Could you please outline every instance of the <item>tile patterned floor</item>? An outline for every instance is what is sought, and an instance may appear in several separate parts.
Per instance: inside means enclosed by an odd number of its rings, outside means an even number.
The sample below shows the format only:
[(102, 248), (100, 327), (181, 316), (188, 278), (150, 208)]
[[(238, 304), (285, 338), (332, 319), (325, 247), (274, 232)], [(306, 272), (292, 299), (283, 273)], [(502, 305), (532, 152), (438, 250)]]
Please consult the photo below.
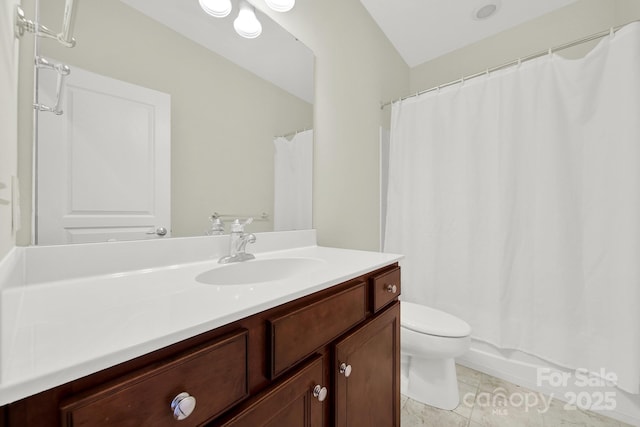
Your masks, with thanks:
[(574, 409), (565, 409), (565, 403), (557, 400), (552, 400), (541, 394), (471, 369), (457, 364), (459, 390), (461, 398), (461, 404), (452, 411), (442, 410), (425, 405), (402, 395), (401, 427), (416, 427), (420, 426), (439, 427), (559, 427), (565, 426), (579, 427), (632, 427), (627, 424), (590, 412)]

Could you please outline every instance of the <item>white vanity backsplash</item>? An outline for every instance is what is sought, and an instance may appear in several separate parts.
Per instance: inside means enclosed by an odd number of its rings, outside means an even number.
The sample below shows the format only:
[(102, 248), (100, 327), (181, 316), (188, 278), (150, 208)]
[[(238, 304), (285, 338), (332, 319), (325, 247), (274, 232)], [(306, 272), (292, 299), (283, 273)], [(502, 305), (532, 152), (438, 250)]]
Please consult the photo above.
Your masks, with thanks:
[[(159, 267), (211, 260), (216, 260), (229, 252), (229, 235), (127, 241), (49, 246), (15, 247), (0, 263), (0, 289), (17, 286), (53, 282), (77, 278), (127, 272)], [(256, 233), (257, 238), (255, 244), (247, 245), (247, 252), (253, 253), (268, 252), (299, 247), (312, 246), (316, 244), (316, 230), (293, 231)]]

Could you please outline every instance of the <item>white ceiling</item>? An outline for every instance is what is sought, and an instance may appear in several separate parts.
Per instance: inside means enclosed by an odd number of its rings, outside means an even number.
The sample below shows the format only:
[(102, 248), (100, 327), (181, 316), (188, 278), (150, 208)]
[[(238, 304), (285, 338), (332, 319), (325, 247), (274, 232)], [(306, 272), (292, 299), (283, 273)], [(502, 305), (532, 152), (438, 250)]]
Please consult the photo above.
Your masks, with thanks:
[(257, 10), (256, 13), (263, 27), (262, 35), (255, 39), (245, 39), (238, 35), (233, 28), (233, 21), (237, 14), (237, 2), (233, 2), (234, 10), (226, 18), (215, 18), (208, 15), (201, 9), (197, 0), (120, 0), (124, 3), (195, 42), (220, 55), (286, 91), (308, 102), (313, 104), (313, 76), (314, 56), (312, 51), (268, 17)]
[[(578, 0), (360, 0), (364, 6), (408, 65), (412, 67), (565, 6)], [(304, 45), (261, 12), (256, 11), (263, 26), (263, 32), (260, 37), (250, 40), (238, 36), (233, 29), (233, 21), (236, 15), (235, 9), (228, 17), (222, 19), (210, 17), (201, 10), (197, 0), (120, 0), (144, 14), (307, 102), (313, 103), (313, 53)], [(485, 20), (473, 19), (474, 11), (489, 3), (495, 3), (499, 8), (495, 15)]]
[[(452, 51), (565, 6), (578, 0), (360, 0), (364, 6), (408, 65), (413, 67)], [(486, 20), (473, 20), (474, 11), (490, 3), (498, 4), (498, 12)]]

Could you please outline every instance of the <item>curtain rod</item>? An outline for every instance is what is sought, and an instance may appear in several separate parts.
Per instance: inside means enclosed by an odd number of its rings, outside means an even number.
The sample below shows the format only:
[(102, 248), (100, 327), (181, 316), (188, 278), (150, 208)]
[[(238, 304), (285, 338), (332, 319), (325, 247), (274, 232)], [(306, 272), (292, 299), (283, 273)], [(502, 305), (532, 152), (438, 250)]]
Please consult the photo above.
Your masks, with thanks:
[(580, 39), (523, 57), (517, 59), (492, 68), (489, 68), (484, 71), (469, 75), (456, 80), (405, 96), (393, 101), (389, 101), (382, 104), (380, 108), (383, 109), (389, 105), (430, 92), (458, 84), (463, 83), (467, 80), (489, 74), (496, 71), (514, 66), (533, 59), (582, 44), (599, 39), (608, 35), (612, 35), (620, 29), (634, 22), (640, 22), (640, 20), (635, 20), (625, 24), (584, 37)]
[(312, 128), (305, 128), (300, 130), (299, 130), (282, 135), (273, 137), (276, 138), (286, 138), (297, 135), (298, 134), (304, 132), (308, 130), (312, 130)]

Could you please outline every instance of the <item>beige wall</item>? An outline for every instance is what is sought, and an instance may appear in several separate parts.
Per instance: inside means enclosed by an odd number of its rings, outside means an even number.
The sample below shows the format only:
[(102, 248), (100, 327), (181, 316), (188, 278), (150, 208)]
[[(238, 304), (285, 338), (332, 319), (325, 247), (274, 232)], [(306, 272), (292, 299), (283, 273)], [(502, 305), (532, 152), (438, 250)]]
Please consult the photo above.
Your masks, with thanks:
[(18, 1), (8, 0), (0, 3), (0, 154), (0, 259), (6, 255), (15, 245), (15, 237), (12, 224), (12, 176), (17, 176), (17, 119), (18, 43), (13, 34), (13, 16), (14, 8)]
[[(410, 75), (410, 93), (431, 88), (487, 69), (516, 59), (531, 54), (581, 38), (640, 18), (640, 0), (581, 0), (575, 3), (511, 29), (412, 68)], [(567, 56), (583, 55), (593, 44), (562, 53)]]
[(640, 1), (636, 0), (617, 0), (615, 8), (615, 18), (617, 23), (622, 24), (626, 23), (631, 21), (640, 19)]
[[(285, 14), (264, 11), (313, 50), (316, 56), (315, 92), (316, 96), (314, 116), (315, 125), (314, 180), (314, 226), (318, 231), (318, 242), (323, 245), (372, 250), (377, 250), (379, 246), (379, 129), (381, 122), (380, 102), (405, 94), (408, 89), (409, 70), (407, 66), (358, 0), (303, 0), (297, 2), (294, 10)], [(255, 3), (264, 10), (262, 2)]]
[[(209, 225), (208, 216), (215, 212), (252, 215), (264, 212), (273, 213), (273, 136), (313, 126), (313, 106), (263, 80), (116, 0), (81, 0), (78, 5), (74, 35), (78, 42), (76, 47), (68, 49), (51, 40), (41, 40), (41, 54), (74, 66), (170, 94), (172, 103), (172, 227), (174, 236), (203, 235)], [(20, 174), (25, 178), (23, 208), (27, 218), (31, 210), (30, 200), (31, 152), (31, 115), (27, 109), (32, 96), (32, 81), (25, 79), (20, 96), (26, 107), (21, 113)], [(62, 16), (63, 0), (41, 1), (41, 21), (56, 28)], [(33, 54), (24, 50), (21, 75), (29, 76)], [(272, 221), (252, 223), (251, 231), (272, 230)], [(19, 244), (30, 244), (30, 231), (26, 230), (20, 235)], [(25, 0), (25, 5), (33, 4), (35, 0)]]

